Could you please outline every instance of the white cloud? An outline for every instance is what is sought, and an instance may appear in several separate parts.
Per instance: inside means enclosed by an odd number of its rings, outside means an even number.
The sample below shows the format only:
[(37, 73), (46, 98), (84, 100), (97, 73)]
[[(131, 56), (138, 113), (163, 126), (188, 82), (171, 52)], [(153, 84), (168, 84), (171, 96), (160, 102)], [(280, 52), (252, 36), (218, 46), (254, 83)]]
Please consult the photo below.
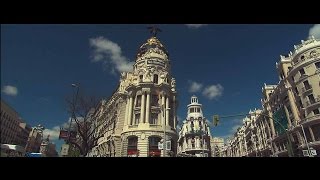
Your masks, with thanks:
[(59, 126), (56, 126), (51, 129), (45, 129), (43, 133), (45, 135), (42, 137), (46, 138), (49, 134), (50, 135), (49, 139), (51, 140), (49, 141), (57, 140), (59, 138), (60, 128)]
[(2, 92), (6, 94), (7, 95), (12, 96), (16, 96), (18, 93), (18, 89), (17, 88), (13, 86), (7, 85), (8, 86), (4, 86), (2, 89)]
[(207, 24), (185, 24), (186, 26), (190, 28), (195, 29), (205, 26), (209, 25)]
[(189, 81), (190, 84), (189, 91), (191, 93), (199, 92), (201, 89), (203, 85), (200, 83), (198, 83), (194, 81)]
[(223, 91), (224, 88), (219, 84), (215, 85), (212, 85), (208, 86), (204, 89), (202, 93), (203, 95), (211, 100), (212, 99), (220, 97), (222, 95)]
[(111, 64), (111, 72), (119, 71), (118, 72), (132, 71), (134, 62), (130, 62), (129, 59), (122, 55), (121, 48), (118, 44), (111, 41), (103, 37), (99, 37), (97, 38), (90, 38), (89, 41), (91, 47), (93, 47), (93, 57), (92, 61), (95, 62), (101, 62), (105, 64), (106, 65)]
[(319, 38), (320, 40), (320, 24), (316, 24), (311, 28), (310, 28), (309, 32), (309, 36), (313, 35), (315, 38)]

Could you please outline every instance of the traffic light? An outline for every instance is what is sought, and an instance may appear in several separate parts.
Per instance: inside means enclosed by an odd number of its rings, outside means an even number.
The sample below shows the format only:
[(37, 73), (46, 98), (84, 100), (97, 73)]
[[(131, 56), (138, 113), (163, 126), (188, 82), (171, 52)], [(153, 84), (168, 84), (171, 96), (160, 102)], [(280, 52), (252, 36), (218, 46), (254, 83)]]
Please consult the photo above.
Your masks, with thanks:
[(219, 123), (219, 116), (218, 115), (214, 115), (213, 118), (213, 122), (214, 126), (217, 126)]

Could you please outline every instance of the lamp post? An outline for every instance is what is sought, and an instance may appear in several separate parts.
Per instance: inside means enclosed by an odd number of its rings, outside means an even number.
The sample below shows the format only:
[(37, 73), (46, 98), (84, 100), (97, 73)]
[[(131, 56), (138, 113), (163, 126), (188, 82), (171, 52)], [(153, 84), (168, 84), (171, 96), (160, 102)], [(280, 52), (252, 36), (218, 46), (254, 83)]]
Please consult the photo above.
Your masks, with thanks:
[(164, 123), (164, 131), (163, 146), (163, 157), (167, 156), (166, 155), (166, 141), (167, 143), (166, 138), (166, 111), (164, 110), (170, 110), (170, 108), (164, 108), (164, 106), (163, 104), (161, 108), (164, 121), (163, 125)]
[(310, 148), (309, 147), (306, 136), (304, 129), (302, 124), (300, 124), (301, 126), (304, 138), (308, 151), (308, 156), (311, 157), (312, 157)]
[(76, 93), (75, 97), (73, 94), (73, 99), (72, 112), (72, 116), (70, 120), (69, 125), (68, 132), (69, 130), (68, 135), (68, 144), (70, 144), (71, 131), (71, 127), (73, 119), (74, 118), (76, 118), (75, 115), (76, 104), (79, 90), (79, 85), (75, 84), (71, 84), (72, 87), (76, 87), (77, 88)]

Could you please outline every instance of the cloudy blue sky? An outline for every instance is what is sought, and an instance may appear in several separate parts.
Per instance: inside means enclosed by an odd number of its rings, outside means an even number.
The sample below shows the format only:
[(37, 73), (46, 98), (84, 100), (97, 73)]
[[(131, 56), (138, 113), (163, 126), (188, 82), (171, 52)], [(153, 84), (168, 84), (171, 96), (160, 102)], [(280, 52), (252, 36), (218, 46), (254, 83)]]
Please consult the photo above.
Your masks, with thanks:
[[(52, 139), (56, 142), (58, 152), (63, 142), (58, 140), (59, 127), (69, 119), (66, 109), (65, 97), (73, 93), (71, 84), (76, 82), (81, 84), (81, 89), (87, 93), (101, 97), (109, 97), (115, 89), (119, 81), (119, 72), (130, 69), (139, 46), (145, 42), (150, 36), (146, 28), (148, 24), (132, 25), (97, 25), (92, 24), (88, 25), (1, 25), (1, 98), (13, 107), (27, 123), (33, 126), (41, 124), (46, 127), (46, 134), (50, 134)], [(225, 115), (245, 113), (254, 108), (261, 108), (260, 100), (263, 83), (276, 84), (278, 80), (275, 65), (281, 55), (286, 55), (293, 50), (293, 46), (312, 34), (320, 39), (320, 25), (307, 24), (291, 25), (273, 25), (269, 24), (255, 25), (231, 25), (226, 24), (214, 25), (205, 25), (161, 24), (157, 26), (163, 30), (158, 36), (169, 52), (172, 65), (172, 74), (176, 78), (179, 104), (178, 115), (181, 122), (186, 116), (186, 109), (192, 95), (196, 95), (203, 106), (204, 115), (210, 120), (214, 114)], [(210, 129), (213, 136), (230, 137), (242, 121), (241, 117), (221, 120), (220, 126)]]

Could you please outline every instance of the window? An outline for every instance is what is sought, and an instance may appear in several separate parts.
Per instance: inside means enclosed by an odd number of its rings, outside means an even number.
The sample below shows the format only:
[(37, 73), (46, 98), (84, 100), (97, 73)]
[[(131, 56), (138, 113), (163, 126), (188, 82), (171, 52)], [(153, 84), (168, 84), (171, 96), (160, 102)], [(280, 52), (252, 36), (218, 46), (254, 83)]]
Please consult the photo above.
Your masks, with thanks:
[(143, 79), (143, 75), (140, 75), (139, 77), (140, 81), (141, 83)]
[(305, 72), (303, 68), (299, 70), (301, 76), (306, 74), (305, 73)]
[(300, 100), (299, 99), (298, 103), (301, 108), (303, 107), (302, 101)]
[(303, 59), (305, 58), (303, 54), (300, 58), (301, 60), (305, 60)]
[(315, 99), (313, 95), (314, 94), (310, 94), (309, 96), (308, 94), (308, 98), (310, 103), (311, 104), (315, 103)]
[(306, 91), (307, 90), (311, 89), (311, 87), (308, 81), (304, 81), (303, 83), (305, 87)]
[(148, 123), (153, 124), (157, 124), (158, 114), (154, 113), (151, 114), (150, 122)]
[(314, 109), (313, 111), (314, 115), (320, 114), (319, 109)]
[(135, 114), (135, 124), (139, 124), (140, 116), (140, 114)]
[(154, 74), (153, 81), (155, 84), (158, 84), (158, 75), (156, 74)]
[(194, 108), (190, 108), (190, 113), (193, 113), (194, 112)]
[(299, 92), (297, 88), (296, 86), (295, 88), (295, 92), (298, 96)]
[(154, 95), (156, 94), (152, 95), (152, 99), (151, 106), (158, 106), (158, 102), (159, 100), (158, 95)]
[(316, 62), (315, 65), (317, 69), (320, 69), (320, 62)]
[(150, 137), (149, 138), (149, 155), (147, 156), (152, 157), (160, 157), (161, 155), (161, 150), (158, 149), (158, 143), (160, 142), (161, 138), (159, 137), (152, 136)]
[(200, 108), (197, 108), (197, 112), (200, 112)]
[(141, 97), (143, 96), (139, 95), (137, 97), (136, 107), (140, 107), (141, 105)]
[(128, 145), (127, 152), (128, 156), (130, 156), (137, 155), (138, 151), (137, 152), (138, 137), (134, 136), (133, 137), (129, 137), (128, 140)]

